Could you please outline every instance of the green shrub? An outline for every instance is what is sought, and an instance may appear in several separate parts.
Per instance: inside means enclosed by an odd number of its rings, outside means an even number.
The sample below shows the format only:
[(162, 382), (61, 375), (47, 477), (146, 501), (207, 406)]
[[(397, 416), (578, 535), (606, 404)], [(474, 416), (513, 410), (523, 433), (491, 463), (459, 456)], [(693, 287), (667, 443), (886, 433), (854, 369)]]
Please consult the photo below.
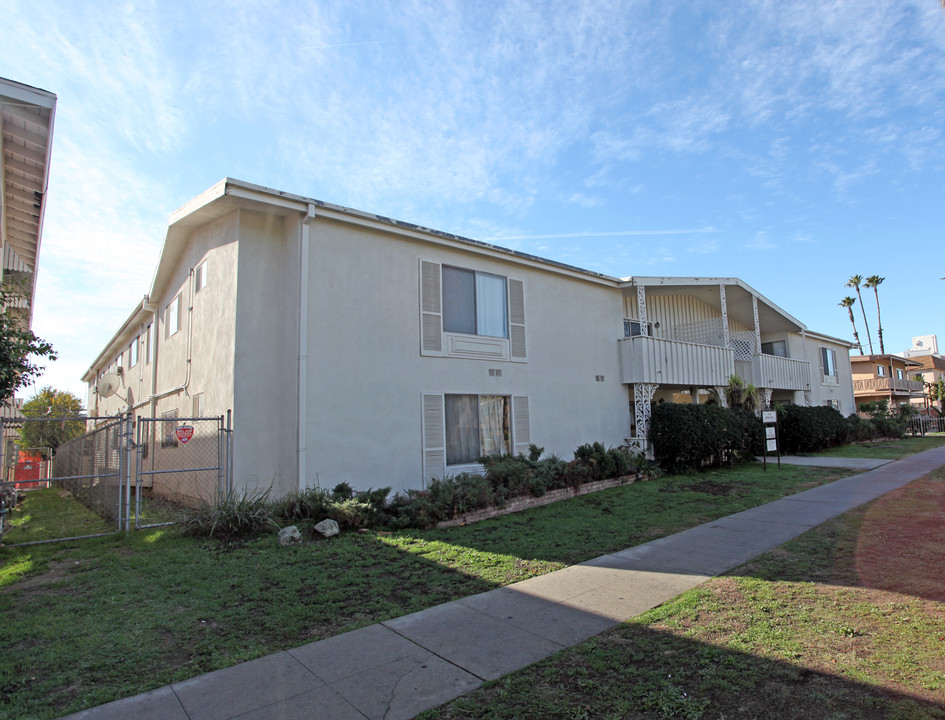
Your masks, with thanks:
[(788, 454), (803, 452), (812, 452), (848, 442), (850, 435), (850, 425), (837, 409), (825, 406), (806, 407), (797, 405), (782, 406), (778, 411), (780, 446), (781, 452)]
[(327, 491), (316, 487), (312, 487), (299, 491), (291, 492), (272, 503), (272, 512), (274, 517), (281, 522), (289, 523), (300, 520), (311, 519), (323, 519), (328, 516), (328, 509), (333, 501)]
[(229, 493), (214, 503), (205, 503), (186, 511), (185, 518), (181, 524), (181, 532), (191, 537), (207, 537), (228, 538), (255, 535), (265, 531), (279, 530), (279, 525), (273, 517), (272, 507), (268, 500), (269, 492), (243, 490)]
[(752, 412), (740, 408), (730, 409), (714, 404), (697, 405), (689, 404), (659, 403), (655, 405), (651, 416), (650, 437), (656, 461), (670, 472), (675, 472), (711, 466), (729, 465), (752, 457), (762, 450), (763, 424)]

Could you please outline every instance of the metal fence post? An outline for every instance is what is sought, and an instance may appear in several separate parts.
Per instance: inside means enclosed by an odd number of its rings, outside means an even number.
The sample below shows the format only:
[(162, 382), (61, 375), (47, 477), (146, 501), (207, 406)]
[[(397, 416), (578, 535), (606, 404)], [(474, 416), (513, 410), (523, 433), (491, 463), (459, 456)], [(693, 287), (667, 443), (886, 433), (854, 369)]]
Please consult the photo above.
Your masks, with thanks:
[(226, 415), (226, 490), (227, 496), (231, 495), (233, 490), (232, 463), (232, 410), (228, 409)]

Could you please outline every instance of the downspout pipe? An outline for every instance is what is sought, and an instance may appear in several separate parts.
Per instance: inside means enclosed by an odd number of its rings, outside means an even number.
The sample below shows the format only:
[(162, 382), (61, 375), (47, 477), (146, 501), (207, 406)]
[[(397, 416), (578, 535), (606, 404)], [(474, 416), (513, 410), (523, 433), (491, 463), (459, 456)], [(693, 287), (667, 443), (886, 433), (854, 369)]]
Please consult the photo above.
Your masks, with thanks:
[(315, 218), (315, 204), (309, 203), (300, 227), (299, 261), (298, 365), (297, 432), (298, 464), (298, 489), (302, 491), (307, 485), (307, 368), (309, 285), (309, 261), (310, 227)]

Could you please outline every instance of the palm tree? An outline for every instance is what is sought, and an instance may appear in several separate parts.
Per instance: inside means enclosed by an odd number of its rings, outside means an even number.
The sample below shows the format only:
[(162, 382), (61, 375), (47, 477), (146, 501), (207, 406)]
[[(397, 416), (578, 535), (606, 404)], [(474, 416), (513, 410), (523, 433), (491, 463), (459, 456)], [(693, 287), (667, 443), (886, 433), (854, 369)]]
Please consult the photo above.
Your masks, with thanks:
[(850, 321), (853, 327), (853, 335), (862, 356), (864, 353), (855, 326), (855, 321), (852, 309), (852, 307), (856, 302), (855, 298), (847, 296), (839, 303), (839, 305), (848, 309)]
[(881, 354), (885, 354), (881, 321), (880, 306), (878, 298), (878, 286), (886, 279), (877, 275), (873, 275), (866, 279), (864, 283), (864, 287), (873, 289), (876, 297), (878, 328), (878, 335), (881, 353)]
[(868, 326), (868, 322), (866, 318), (865, 309), (862, 303), (862, 299), (860, 291), (860, 286), (864, 281), (862, 275), (852, 275), (846, 285), (848, 287), (855, 287), (860, 303), (867, 334), (869, 347), (870, 347), (870, 355), (874, 354), (871, 337)]

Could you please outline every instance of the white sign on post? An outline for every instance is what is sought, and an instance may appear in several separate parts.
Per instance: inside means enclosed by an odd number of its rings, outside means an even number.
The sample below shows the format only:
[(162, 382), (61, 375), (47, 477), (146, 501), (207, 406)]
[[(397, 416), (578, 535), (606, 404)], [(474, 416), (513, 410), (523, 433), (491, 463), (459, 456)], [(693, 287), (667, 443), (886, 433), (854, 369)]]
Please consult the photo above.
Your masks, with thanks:
[(777, 411), (763, 411), (762, 414), (763, 423), (768, 424), (777, 422)]
[(767, 451), (777, 451), (777, 443), (776, 439), (769, 439), (765, 442), (767, 442)]
[(770, 440), (776, 438), (776, 428), (772, 426), (766, 426), (765, 431), (766, 429), (766, 438)]

